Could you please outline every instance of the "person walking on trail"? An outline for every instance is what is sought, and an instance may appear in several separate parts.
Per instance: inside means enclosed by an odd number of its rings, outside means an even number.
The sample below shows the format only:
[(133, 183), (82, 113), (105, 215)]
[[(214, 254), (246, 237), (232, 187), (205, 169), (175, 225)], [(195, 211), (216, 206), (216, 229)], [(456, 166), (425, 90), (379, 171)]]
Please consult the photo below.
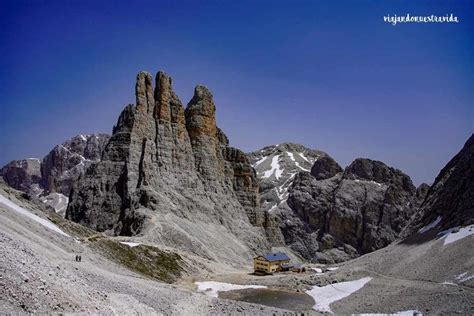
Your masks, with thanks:
[(75, 257), (75, 261), (78, 262), (78, 257), (80, 256), (76, 255)]

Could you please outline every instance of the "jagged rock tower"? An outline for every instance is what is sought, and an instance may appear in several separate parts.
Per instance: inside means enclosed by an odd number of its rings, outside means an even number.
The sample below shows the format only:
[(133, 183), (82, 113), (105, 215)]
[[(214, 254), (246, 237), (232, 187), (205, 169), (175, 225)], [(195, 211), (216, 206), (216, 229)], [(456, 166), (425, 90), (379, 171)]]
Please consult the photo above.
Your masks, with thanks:
[(227, 137), (216, 125), (215, 108), (212, 94), (206, 87), (199, 85), (195, 88), (194, 95), (185, 110), (173, 89), (171, 78), (161, 71), (157, 73), (154, 91), (151, 74), (144, 72), (139, 72), (136, 83), (136, 105), (128, 105), (120, 115), (112, 136), (103, 153), (101, 161), (92, 165), (72, 190), (66, 216), (69, 219), (100, 231), (108, 231), (120, 235), (137, 235), (160, 244), (189, 251), (208, 258), (241, 262), (249, 259), (253, 251), (264, 249), (268, 246), (263, 232), (264, 212), (259, 208), (258, 187), (255, 172), (244, 153), (237, 149), (230, 147)]

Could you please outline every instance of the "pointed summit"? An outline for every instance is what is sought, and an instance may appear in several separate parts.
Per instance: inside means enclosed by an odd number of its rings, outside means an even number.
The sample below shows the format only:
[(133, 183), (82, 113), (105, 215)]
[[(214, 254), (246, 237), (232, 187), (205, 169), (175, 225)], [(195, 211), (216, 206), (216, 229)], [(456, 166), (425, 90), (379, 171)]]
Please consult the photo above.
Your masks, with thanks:
[(136, 99), (137, 111), (145, 114), (148, 113), (153, 113), (154, 104), (154, 100), (152, 82), (152, 77), (150, 73), (142, 71), (137, 74), (136, 85), (135, 89)]

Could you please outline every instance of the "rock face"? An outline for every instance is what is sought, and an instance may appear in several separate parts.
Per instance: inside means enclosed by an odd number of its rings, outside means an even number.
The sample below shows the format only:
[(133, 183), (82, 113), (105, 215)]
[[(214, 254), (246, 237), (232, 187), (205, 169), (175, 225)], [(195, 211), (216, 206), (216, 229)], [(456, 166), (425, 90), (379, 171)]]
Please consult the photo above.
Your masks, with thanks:
[(194, 95), (186, 109), (173, 91), (171, 78), (162, 72), (157, 72), (154, 89), (152, 77), (149, 73), (139, 72), (136, 83), (136, 104), (127, 106), (120, 115), (117, 124), (113, 129), (113, 134), (105, 148), (101, 161), (93, 164), (73, 188), (66, 217), (96, 230), (121, 235), (137, 235), (161, 245), (190, 251), (206, 258), (248, 263), (255, 250), (268, 248), (263, 229), (264, 214), (259, 208), (258, 185), (255, 172), (244, 153), (229, 146), (227, 136), (216, 126), (215, 107), (212, 94), (206, 87), (199, 85), (195, 88)]
[(73, 183), (79, 178), (92, 163), (100, 160), (102, 152), (110, 136), (103, 134), (96, 135), (78, 135), (63, 143), (54, 147), (42, 160), (35, 158), (31, 158), (13, 161), (0, 169), (0, 174), (4, 180), (9, 186), (27, 193), (55, 209), (59, 213), (64, 214), (67, 206), (69, 194)]
[(316, 180), (322, 180), (331, 178), (343, 170), (337, 163), (334, 159), (329, 156), (323, 156), (315, 162), (311, 169), (311, 175), (313, 175), (314, 176)]
[(417, 189), (425, 191), (426, 197), (413, 218), (411, 224), (406, 231), (406, 235), (412, 234), (418, 231), (420, 228), (425, 227), (433, 223), (432, 227), (442, 231), (456, 227), (462, 227), (474, 224), (474, 135), (471, 135), (459, 153), (449, 161), (447, 165), (442, 169), (429, 190), (425, 187)]
[(41, 175), (42, 179), (41, 186), (49, 192), (56, 192), (68, 196), (70, 192), (72, 185), (87, 168), (92, 162), (100, 160), (102, 152), (109, 138), (109, 135), (101, 134), (97, 135), (78, 135), (60, 145), (56, 146), (43, 158), (41, 165)]
[(250, 154), (251, 160), (260, 180), (261, 204), (266, 213), (265, 225), (267, 236), (274, 246), (287, 246), (308, 260), (323, 262), (337, 262), (347, 260), (383, 247), (398, 238), (416, 209), (424, 199), (428, 186), (422, 184), (417, 190), (407, 175), (378, 161), (359, 158), (344, 169), (338, 165), (336, 161), (324, 152), (308, 149), (296, 144), (282, 144), (275, 146), (270, 146)]
[(323, 152), (309, 149), (302, 145), (293, 143), (283, 143), (277, 145), (269, 146), (249, 154), (250, 160), (256, 172), (259, 181), (260, 199), (260, 203), (261, 207), (264, 212), (264, 225), (268, 240), (274, 246), (284, 246), (285, 242), (284, 237), (280, 228), (283, 222), (287, 220), (286, 214), (293, 214), (292, 210), (288, 206), (287, 201), (289, 194), (289, 189), (292, 185), (296, 174), (302, 171), (309, 171), (314, 162), (327, 155)]
[(17, 160), (12, 161), (0, 169), (0, 175), (7, 184), (12, 187), (23, 192), (38, 191), (41, 180), (41, 163), (39, 159), (35, 158), (27, 158), (29, 159)]
[[(287, 241), (307, 258), (316, 258), (320, 261), (336, 261), (345, 260), (386, 246), (397, 238), (413, 213), (413, 206), (417, 203), (416, 190), (409, 177), (398, 170), (389, 167), (381, 162), (368, 159), (356, 159), (342, 172), (335, 174), (331, 177), (319, 177), (320, 172), (316, 173), (320, 179), (309, 173), (300, 173), (296, 177), (287, 203), (303, 223), (303, 227), (298, 228), (299, 225), (289, 225), (289, 229), (283, 228), (283, 232)], [(317, 238), (317, 249), (315, 243), (308, 244), (307, 240), (311, 237)], [(321, 168), (324, 170), (332, 168)]]

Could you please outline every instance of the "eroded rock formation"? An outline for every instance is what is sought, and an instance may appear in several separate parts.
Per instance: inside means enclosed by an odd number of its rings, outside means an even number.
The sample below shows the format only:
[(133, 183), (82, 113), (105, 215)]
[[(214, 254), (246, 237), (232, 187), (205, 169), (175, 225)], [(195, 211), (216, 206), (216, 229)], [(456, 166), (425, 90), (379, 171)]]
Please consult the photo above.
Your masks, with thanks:
[(157, 72), (154, 90), (152, 77), (149, 73), (139, 72), (136, 83), (136, 104), (127, 106), (120, 115), (117, 124), (113, 129), (113, 134), (104, 150), (101, 161), (92, 165), (73, 189), (66, 216), (70, 219), (97, 230), (123, 235), (140, 235), (164, 245), (189, 250), (208, 258), (219, 257), (240, 262), (252, 256), (248, 249), (263, 249), (267, 247), (262, 226), (265, 217), (259, 207), (258, 186), (255, 173), (246, 155), (239, 150), (229, 146), (227, 136), (216, 126), (215, 107), (212, 94), (206, 87), (199, 85), (195, 88), (194, 94), (186, 109), (173, 91), (171, 78), (162, 72)]

